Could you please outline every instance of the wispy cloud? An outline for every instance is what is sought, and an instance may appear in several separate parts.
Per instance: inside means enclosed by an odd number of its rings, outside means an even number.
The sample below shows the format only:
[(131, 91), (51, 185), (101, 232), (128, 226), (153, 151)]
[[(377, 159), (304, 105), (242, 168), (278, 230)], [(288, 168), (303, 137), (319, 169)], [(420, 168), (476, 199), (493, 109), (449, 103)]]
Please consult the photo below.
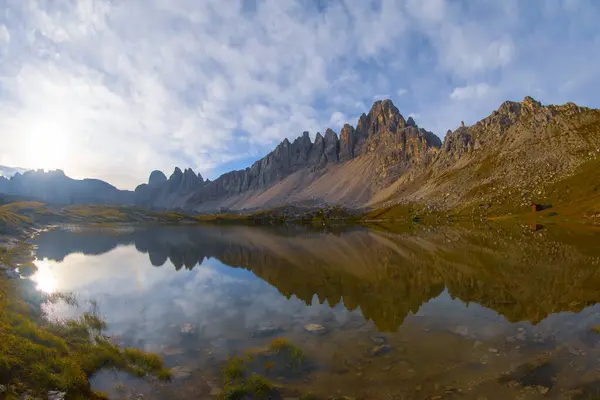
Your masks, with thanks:
[(470, 100), (482, 98), (487, 97), (492, 90), (491, 86), (486, 83), (480, 83), (473, 85), (469, 85), (462, 87), (455, 87), (449, 97), (454, 100)]
[(384, 94), (390, 93), (402, 112), (419, 114), (419, 124), (439, 134), (463, 121), (471, 122), (484, 116), (506, 98), (519, 99), (530, 93), (545, 102), (577, 101), (597, 107), (600, 29), (596, 28), (600, 7), (595, 1), (544, 1), (544, 7), (520, 1), (484, 2), (433, 0), (404, 0), (307, 2), (302, 0), (259, 0), (253, 1), (135, 0), (127, 1), (93, 0), (8, 0), (0, 22), (0, 164), (30, 167), (61, 167), (70, 175), (98, 177), (127, 188), (145, 180), (152, 169), (171, 170), (175, 165), (190, 166), (209, 176), (222, 165), (260, 156), (285, 137), (294, 138), (306, 130), (315, 131), (342, 125), (344, 116), (358, 115)]

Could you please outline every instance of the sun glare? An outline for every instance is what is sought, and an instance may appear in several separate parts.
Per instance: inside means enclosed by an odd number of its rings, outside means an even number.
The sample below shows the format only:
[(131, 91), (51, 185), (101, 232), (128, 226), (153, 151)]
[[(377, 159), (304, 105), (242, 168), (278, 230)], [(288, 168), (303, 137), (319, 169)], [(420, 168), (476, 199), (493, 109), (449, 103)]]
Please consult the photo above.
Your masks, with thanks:
[(65, 169), (67, 166), (69, 142), (66, 137), (67, 133), (61, 129), (56, 123), (50, 123), (45, 128), (38, 126), (27, 135), (26, 145), (27, 167), (37, 169)]
[(55, 276), (52, 270), (52, 265), (45, 260), (38, 260), (34, 261), (37, 268), (38, 268), (36, 272), (32, 277), (32, 279), (37, 285), (37, 289), (50, 294), (55, 292), (57, 288), (57, 281)]

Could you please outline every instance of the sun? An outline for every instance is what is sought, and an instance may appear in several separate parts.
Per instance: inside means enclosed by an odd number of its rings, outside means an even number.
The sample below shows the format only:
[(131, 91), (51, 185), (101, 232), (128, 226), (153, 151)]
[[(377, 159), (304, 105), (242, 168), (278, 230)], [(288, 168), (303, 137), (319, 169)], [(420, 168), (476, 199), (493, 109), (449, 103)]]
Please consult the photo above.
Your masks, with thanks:
[(67, 133), (61, 129), (60, 124), (50, 121), (44, 126), (40, 123), (35, 125), (27, 134), (25, 145), (26, 163), (29, 168), (38, 169), (66, 169), (68, 163), (69, 141), (67, 137)]

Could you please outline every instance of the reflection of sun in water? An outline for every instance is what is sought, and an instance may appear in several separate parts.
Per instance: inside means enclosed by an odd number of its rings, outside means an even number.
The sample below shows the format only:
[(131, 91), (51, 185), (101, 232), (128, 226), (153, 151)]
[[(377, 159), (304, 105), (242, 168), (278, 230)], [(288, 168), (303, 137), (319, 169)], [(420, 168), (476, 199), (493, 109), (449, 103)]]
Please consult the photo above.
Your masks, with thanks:
[(57, 287), (57, 281), (55, 276), (52, 270), (52, 264), (45, 259), (43, 260), (36, 259), (34, 263), (38, 269), (34, 275), (33, 274), (32, 279), (37, 285), (37, 289), (42, 291), (46, 293), (52, 293), (56, 291)]

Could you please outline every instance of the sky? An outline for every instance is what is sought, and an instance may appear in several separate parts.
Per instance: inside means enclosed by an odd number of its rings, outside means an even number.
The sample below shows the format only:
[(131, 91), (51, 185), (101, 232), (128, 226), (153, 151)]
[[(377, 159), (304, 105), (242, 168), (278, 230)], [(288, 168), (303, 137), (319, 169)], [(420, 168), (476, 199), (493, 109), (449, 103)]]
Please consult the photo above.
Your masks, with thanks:
[(338, 132), (345, 122), (355, 125), (360, 114), (368, 111), (375, 100), (390, 98), (405, 117), (412, 116), (419, 125), (443, 138), (447, 130), (482, 119), (507, 100), (521, 101), (527, 94), (548, 105), (570, 102), (600, 108), (600, 2), (593, 0), (128, 0), (0, 0), (0, 165), (29, 168), (62, 169), (70, 176), (100, 178), (120, 188), (132, 189), (157, 168), (170, 175), (174, 167), (191, 168), (212, 179), (229, 170), (245, 168), (285, 138), (293, 139), (307, 131), (313, 136), (329, 127)]

